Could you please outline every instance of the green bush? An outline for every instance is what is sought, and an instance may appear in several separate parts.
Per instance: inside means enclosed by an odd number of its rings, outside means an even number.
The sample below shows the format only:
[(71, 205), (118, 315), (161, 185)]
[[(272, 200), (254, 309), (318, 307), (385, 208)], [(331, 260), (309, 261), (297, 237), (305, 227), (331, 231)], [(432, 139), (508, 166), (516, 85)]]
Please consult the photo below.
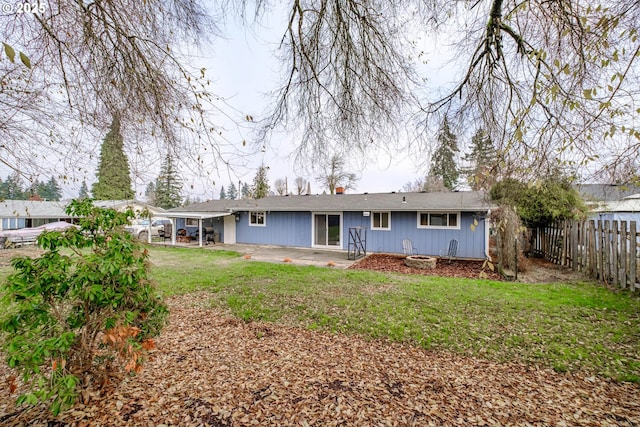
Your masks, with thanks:
[(91, 200), (72, 201), (67, 208), (67, 214), (78, 217), (79, 228), (47, 232), (39, 235), (38, 244), (46, 251), (39, 258), (19, 257), (12, 260), (15, 272), (8, 277), (2, 289), (3, 306), (7, 309), (0, 321), (3, 349), (9, 366), (16, 369), (28, 386), (28, 392), (18, 397), (17, 404), (34, 404), (48, 401), (54, 414), (74, 403), (83, 387), (96, 387), (128, 373), (135, 373), (141, 369), (147, 350), (153, 347), (153, 337), (159, 334), (166, 321), (168, 310), (148, 276), (148, 252), (122, 228), (133, 215), (132, 210), (122, 213), (109, 209), (94, 207)]
[(498, 203), (515, 208), (523, 223), (529, 227), (537, 227), (546, 225), (562, 219), (580, 219), (586, 211), (586, 207), (579, 193), (573, 188), (568, 180), (559, 176), (553, 175), (538, 182), (528, 183), (509, 178), (495, 184), (490, 190), (491, 198)]

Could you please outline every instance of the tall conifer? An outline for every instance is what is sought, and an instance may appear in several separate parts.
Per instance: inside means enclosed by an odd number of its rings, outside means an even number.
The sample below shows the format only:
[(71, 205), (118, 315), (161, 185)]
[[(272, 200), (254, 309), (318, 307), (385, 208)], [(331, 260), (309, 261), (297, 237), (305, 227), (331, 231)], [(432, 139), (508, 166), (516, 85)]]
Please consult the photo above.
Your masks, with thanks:
[(94, 198), (98, 200), (125, 200), (134, 198), (134, 192), (132, 189), (129, 163), (126, 154), (124, 153), (123, 138), (120, 132), (120, 120), (118, 115), (115, 115), (110, 128), (102, 144), (98, 169), (97, 174), (98, 181), (94, 184), (92, 190)]
[(170, 154), (168, 153), (163, 162), (160, 173), (156, 181), (155, 188), (155, 205), (164, 209), (168, 209), (180, 206), (182, 202), (182, 190), (183, 184)]
[(446, 116), (438, 133), (437, 140), (438, 144), (432, 160), (429, 176), (441, 179), (445, 187), (450, 190), (455, 190), (460, 173), (456, 161), (456, 154), (459, 150), (457, 146), (457, 137), (451, 131)]

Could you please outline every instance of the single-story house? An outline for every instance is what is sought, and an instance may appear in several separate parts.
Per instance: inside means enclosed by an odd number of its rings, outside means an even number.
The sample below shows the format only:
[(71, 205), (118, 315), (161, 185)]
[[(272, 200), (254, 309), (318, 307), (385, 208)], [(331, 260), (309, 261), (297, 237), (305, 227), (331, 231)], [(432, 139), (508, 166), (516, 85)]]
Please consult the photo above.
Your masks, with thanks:
[[(261, 199), (215, 200), (165, 211), (162, 216), (172, 219), (174, 230), (198, 239), (201, 246), (203, 233), (213, 229), (218, 241), (229, 243), (262, 244), (298, 247), (349, 250), (359, 245), (368, 252), (403, 253), (403, 239), (409, 239), (419, 255), (446, 255), (451, 240), (458, 240), (457, 256), (461, 258), (484, 259), (488, 257), (489, 239), (489, 225), (488, 214), (493, 206), (485, 192), (423, 192), (399, 193), (395, 193), (282, 196), (274, 196)], [(172, 243), (176, 242), (176, 233), (172, 233)]]
[(580, 193), (589, 209), (587, 218), (591, 220), (602, 221), (626, 221), (628, 229), (630, 221), (635, 221), (640, 227), (640, 187), (629, 183), (615, 183), (613, 184), (579, 184), (575, 187)]
[[(0, 202), (0, 230), (13, 230), (36, 227), (46, 224), (60, 221), (73, 222), (73, 218), (65, 212), (66, 208), (69, 203), (68, 201), (47, 201), (25, 200), (4, 200)], [(123, 210), (130, 207), (137, 212), (148, 210), (150, 214), (156, 216), (161, 215), (164, 210), (136, 200), (97, 200), (93, 202), (96, 206), (118, 210)]]
[(640, 193), (622, 198), (624, 199), (620, 200), (602, 202), (592, 205), (590, 210), (589, 219), (605, 221), (617, 221), (620, 223), (626, 221), (628, 229), (630, 221), (635, 221), (637, 226), (640, 226)]
[(599, 183), (594, 184), (588, 183), (581, 184), (576, 184), (575, 187), (588, 206), (594, 203), (615, 201), (619, 201), (627, 197), (640, 193), (640, 187), (632, 184), (622, 183), (605, 184)]
[(72, 218), (65, 213), (67, 202), (47, 201), (23, 200), (4, 200), (0, 202), (0, 230), (13, 230), (36, 227), (46, 224), (61, 221), (71, 222)]

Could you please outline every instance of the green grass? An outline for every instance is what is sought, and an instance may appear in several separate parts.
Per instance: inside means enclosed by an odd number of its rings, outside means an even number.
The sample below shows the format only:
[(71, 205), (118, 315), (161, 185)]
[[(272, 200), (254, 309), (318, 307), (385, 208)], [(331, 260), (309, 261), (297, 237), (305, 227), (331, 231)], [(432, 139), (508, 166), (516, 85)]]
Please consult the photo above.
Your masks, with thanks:
[(623, 291), (615, 292), (591, 283), (534, 284), (387, 274), (366, 271), (267, 263), (245, 260), (238, 253), (195, 249), (151, 248), (152, 274), (165, 296), (205, 290), (211, 306), (247, 321), (260, 320), (337, 333), (356, 334), (367, 338), (400, 341), (425, 348), (476, 356), (492, 360), (533, 363), (562, 372), (580, 370), (621, 380), (640, 382), (640, 297)]

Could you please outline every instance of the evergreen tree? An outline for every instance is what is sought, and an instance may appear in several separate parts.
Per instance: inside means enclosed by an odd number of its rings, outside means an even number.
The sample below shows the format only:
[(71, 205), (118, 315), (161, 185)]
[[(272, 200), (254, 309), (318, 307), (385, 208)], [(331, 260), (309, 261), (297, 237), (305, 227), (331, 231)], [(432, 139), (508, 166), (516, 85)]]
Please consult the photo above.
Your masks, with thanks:
[(267, 176), (267, 172), (269, 168), (262, 163), (260, 167), (259, 167), (253, 182), (252, 193), (254, 199), (258, 199), (268, 197), (270, 188)]
[(87, 183), (86, 185), (86, 181), (83, 180), (83, 181), (80, 188), (78, 198), (80, 199), (84, 199), (89, 197), (89, 193)]
[(251, 197), (251, 190), (248, 184), (247, 183), (243, 183), (241, 191), (241, 198), (246, 199)]
[(19, 176), (17, 172), (13, 172), (15, 173), (9, 175), (5, 181), (3, 187), (2, 198), (10, 200), (26, 200), (29, 196), (29, 192), (24, 190), (22, 181)]
[(220, 191), (220, 195), (219, 196), (220, 200), (222, 200), (226, 199), (226, 195), (225, 191), (224, 186), (222, 186)]
[(44, 200), (57, 201), (61, 199), (62, 195), (62, 191), (60, 187), (54, 177), (52, 176), (47, 183), (42, 183), (42, 192), (38, 191), (38, 193)]
[(469, 166), (462, 170), (472, 190), (489, 190), (496, 181), (496, 168), (498, 160), (498, 155), (491, 139), (483, 129), (478, 129), (472, 138), (471, 143), (471, 152), (467, 154), (463, 157), (463, 161), (467, 162)]
[(228, 188), (226, 194), (227, 199), (234, 200), (237, 198), (238, 192), (237, 188), (236, 187), (232, 181)]
[(438, 145), (432, 159), (429, 177), (441, 179), (445, 187), (450, 190), (454, 190), (456, 186), (460, 173), (457, 166), (455, 157), (459, 150), (457, 146), (457, 138), (450, 130), (446, 116), (438, 133), (437, 139)]
[(36, 180), (27, 191), (29, 198), (37, 200), (46, 200), (46, 196), (47, 192), (46, 183), (40, 181), (37, 178)]
[(160, 175), (157, 178), (155, 186), (155, 205), (164, 209), (168, 209), (180, 206), (182, 201), (182, 190), (183, 184), (170, 154), (167, 155), (161, 167)]
[(94, 198), (98, 200), (118, 200), (131, 199), (135, 196), (131, 185), (130, 170), (128, 160), (124, 152), (123, 138), (120, 132), (120, 122), (119, 117), (115, 114), (110, 130), (107, 134), (102, 144), (98, 169), (97, 174), (98, 181), (94, 184), (92, 190)]

